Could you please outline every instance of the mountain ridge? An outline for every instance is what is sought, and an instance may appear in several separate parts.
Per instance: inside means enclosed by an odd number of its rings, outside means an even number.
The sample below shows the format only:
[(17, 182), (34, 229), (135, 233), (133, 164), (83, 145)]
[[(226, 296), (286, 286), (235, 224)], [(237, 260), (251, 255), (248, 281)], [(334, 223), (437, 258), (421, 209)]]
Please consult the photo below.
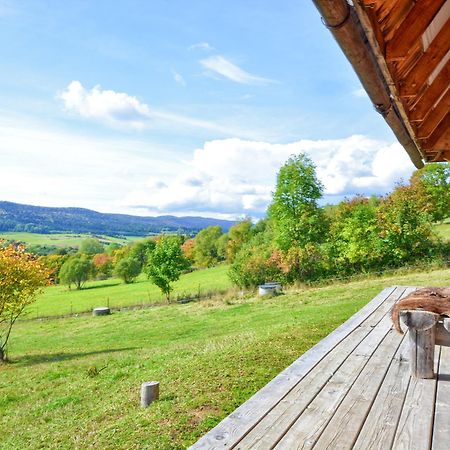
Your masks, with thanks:
[(225, 232), (236, 222), (227, 220), (190, 216), (180, 217), (171, 215), (153, 216), (137, 216), (125, 214), (109, 213), (101, 213), (87, 208), (71, 207), (53, 207), (29, 205), (6, 201), (0, 201), (0, 232), (16, 232), (53, 233), (88, 233), (105, 234), (113, 236), (142, 236), (164, 232), (174, 232), (179, 231), (189, 234), (194, 234), (208, 226), (219, 225)]

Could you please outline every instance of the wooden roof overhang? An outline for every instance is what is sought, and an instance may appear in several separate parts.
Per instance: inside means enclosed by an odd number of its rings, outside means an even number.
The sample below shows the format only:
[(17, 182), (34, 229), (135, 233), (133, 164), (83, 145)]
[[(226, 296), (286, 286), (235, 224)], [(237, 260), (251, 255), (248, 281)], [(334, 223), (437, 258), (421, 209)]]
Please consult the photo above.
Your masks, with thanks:
[(423, 162), (450, 161), (450, 0), (354, 0), (351, 4), (344, 0), (313, 0), (321, 14), (323, 22), (330, 30), (355, 70), (377, 111), (381, 113), (416, 166), (422, 168)]

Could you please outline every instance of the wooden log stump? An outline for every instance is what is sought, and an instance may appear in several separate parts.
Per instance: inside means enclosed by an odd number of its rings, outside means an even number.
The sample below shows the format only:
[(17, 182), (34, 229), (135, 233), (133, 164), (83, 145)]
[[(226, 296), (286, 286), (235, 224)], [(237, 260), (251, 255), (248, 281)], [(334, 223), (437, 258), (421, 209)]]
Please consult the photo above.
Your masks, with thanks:
[(436, 339), (436, 324), (441, 316), (432, 312), (415, 310), (416, 311), (401, 311), (400, 316), (403, 322), (409, 328), (410, 356), (410, 362), (411, 374), (413, 377), (426, 379), (430, 378), (434, 378), (434, 354)]
[(153, 381), (149, 381), (151, 382), (146, 382), (142, 383), (141, 388), (141, 406), (144, 408), (148, 407), (151, 403), (159, 398), (159, 382)]

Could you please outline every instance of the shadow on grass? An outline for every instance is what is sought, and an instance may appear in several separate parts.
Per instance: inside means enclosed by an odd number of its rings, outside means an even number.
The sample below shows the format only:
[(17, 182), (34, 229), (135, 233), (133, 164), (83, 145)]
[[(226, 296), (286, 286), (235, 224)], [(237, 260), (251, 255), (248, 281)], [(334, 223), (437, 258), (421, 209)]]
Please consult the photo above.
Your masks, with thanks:
[(125, 347), (127, 348), (109, 349), (88, 352), (70, 353), (39, 354), (37, 355), (26, 355), (17, 359), (11, 359), (8, 363), (13, 364), (20, 366), (28, 366), (45, 363), (54, 362), (58, 362), (65, 361), (73, 359), (82, 358), (89, 356), (110, 353), (114, 353), (135, 350), (140, 347)]
[(110, 282), (108, 283), (84, 286), (79, 290), (74, 289), (70, 290), (67, 291), (69, 292), (79, 292), (87, 290), (98, 289), (115, 286), (121, 285), (123, 283), (117, 282)]

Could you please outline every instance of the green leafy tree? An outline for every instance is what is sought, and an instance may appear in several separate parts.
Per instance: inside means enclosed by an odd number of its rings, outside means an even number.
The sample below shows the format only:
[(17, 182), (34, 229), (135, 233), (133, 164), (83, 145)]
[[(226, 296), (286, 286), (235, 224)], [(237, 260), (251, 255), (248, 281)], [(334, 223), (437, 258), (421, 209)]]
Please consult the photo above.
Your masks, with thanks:
[(252, 237), (252, 224), (250, 219), (246, 219), (231, 227), (228, 233), (227, 245), (226, 250), (226, 259), (228, 262), (232, 262), (238, 252), (246, 242), (248, 242)]
[(102, 244), (100, 243), (98, 239), (92, 238), (88, 238), (84, 240), (83, 240), (80, 245), (79, 252), (83, 254), (92, 255), (102, 253), (104, 252), (104, 248)]
[(12, 245), (0, 248), (0, 363), (6, 359), (6, 349), (13, 325), (23, 312), (26, 306), (32, 303), (41, 289), (49, 283), (50, 272), (31, 255), (25, 252), (24, 247)]
[(130, 257), (135, 259), (139, 261), (141, 269), (144, 267), (147, 261), (148, 254), (155, 248), (156, 244), (154, 239), (149, 238), (149, 239), (142, 240), (138, 241), (131, 245), (130, 251), (129, 253)]
[(399, 186), (386, 198), (382, 201), (377, 212), (377, 221), (380, 232), (380, 243), (384, 257), (385, 265), (396, 265), (430, 255), (434, 248), (433, 239), (432, 225), (427, 202), (423, 192), (423, 186), (419, 185)]
[(411, 182), (414, 186), (418, 183), (423, 184), (424, 192), (430, 205), (430, 213), (434, 221), (441, 221), (450, 216), (450, 163), (430, 163), (415, 172), (411, 178)]
[(138, 259), (131, 257), (127, 257), (120, 259), (117, 263), (114, 268), (114, 273), (117, 277), (121, 279), (127, 284), (132, 283), (135, 279), (141, 272), (142, 268), (140, 261)]
[(59, 273), (60, 282), (68, 285), (70, 290), (72, 284), (75, 285), (77, 290), (82, 289), (83, 285), (89, 278), (94, 271), (94, 267), (92, 262), (87, 256), (83, 255), (76, 255), (69, 258), (62, 266)]
[(200, 267), (210, 267), (218, 263), (220, 260), (218, 249), (218, 242), (223, 233), (220, 226), (211, 226), (204, 229), (199, 232), (195, 239), (195, 264)]
[(166, 297), (167, 301), (170, 302), (170, 295), (173, 289), (171, 284), (178, 280), (183, 271), (190, 267), (190, 262), (184, 255), (181, 248), (181, 241), (179, 237), (175, 236), (165, 236), (158, 241), (154, 250), (149, 255), (145, 271), (148, 277), (155, 285), (159, 287), (162, 292)]
[(371, 269), (378, 268), (381, 262), (383, 256), (381, 252), (380, 237), (380, 230), (377, 219), (377, 207), (372, 200), (361, 197), (356, 197), (350, 200), (345, 200), (335, 207), (333, 216), (330, 225), (328, 252), (335, 271), (354, 272)]
[(323, 186), (316, 176), (315, 168), (311, 160), (304, 153), (290, 158), (280, 170), (277, 177), (277, 182), (272, 203), (269, 208), (269, 215), (273, 223), (276, 243), (283, 250), (287, 250), (293, 246), (303, 247), (307, 244), (321, 242), (325, 236), (325, 217), (317, 202), (322, 196)]

